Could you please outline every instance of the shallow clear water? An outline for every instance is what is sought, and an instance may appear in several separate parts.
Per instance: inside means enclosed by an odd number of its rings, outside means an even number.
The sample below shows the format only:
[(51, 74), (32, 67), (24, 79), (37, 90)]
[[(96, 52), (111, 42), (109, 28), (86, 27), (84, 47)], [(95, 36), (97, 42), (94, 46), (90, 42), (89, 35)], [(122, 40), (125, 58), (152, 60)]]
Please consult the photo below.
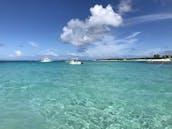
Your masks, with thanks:
[(82, 65), (74, 66), (76, 65), (71, 65), (61, 62), (45, 63), (27, 62), (0, 62), (0, 129), (172, 129), (172, 64), (157, 64), (116, 62), (86, 62)]

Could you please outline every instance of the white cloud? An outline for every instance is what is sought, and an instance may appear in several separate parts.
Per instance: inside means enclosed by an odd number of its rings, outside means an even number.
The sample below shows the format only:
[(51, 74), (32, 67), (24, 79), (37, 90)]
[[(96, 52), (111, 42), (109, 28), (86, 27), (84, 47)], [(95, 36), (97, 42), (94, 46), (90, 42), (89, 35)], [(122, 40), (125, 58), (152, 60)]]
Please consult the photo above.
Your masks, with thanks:
[(126, 39), (129, 39), (134, 38), (142, 32), (136, 32), (132, 34), (127, 37)]
[(63, 32), (60, 37), (64, 42), (69, 43), (76, 46), (80, 46), (87, 45), (94, 42), (101, 41), (107, 34), (111, 32), (110, 26), (111, 27), (117, 27), (121, 25), (123, 20), (121, 16), (117, 13), (113, 11), (112, 7), (109, 5), (104, 8), (103, 7), (102, 5), (95, 5), (94, 7), (90, 8), (91, 16), (83, 21), (82, 21), (78, 19), (71, 19), (63, 29)]
[(102, 44), (98, 44), (100, 45), (96, 45), (95, 47), (92, 47), (86, 50), (84, 53), (85, 56), (93, 58), (104, 58), (115, 57), (122, 56), (126, 56), (127, 53), (128, 55), (128, 48), (132, 47), (130, 46), (132, 45), (122, 44), (119, 45), (115, 44), (106, 44), (108, 45)]
[(14, 50), (15, 56), (21, 56), (22, 54), (23, 53), (19, 50), (16, 50), (15, 52)]
[(110, 57), (125, 56), (129, 54), (131, 54), (131, 50), (134, 46), (138, 39), (135, 37), (140, 34), (140, 32), (136, 32), (128, 36), (121, 39), (115, 38), (115, 36), (111, 34), (112, 30), (110, 29), (119, 27), (123, 24), (123, 20), (122, 15), (127, 12), (131, 11), (131, 1), (129, 0), (123, 0), (119, 5), (118, 10), (119, 14), (115, 12), (110, 5), (104, 7), (101, 5), (95, 5), (94, 7), (90, 8), (91, 16), (84, 20), (83, 21), (78, 19), (71, 19), (63, 29), (63, 32), (60, 37), (64, 42), (71, 44), (80, 48), (82, 50), (75, 53), (69, 53), (69, 56), (87, 57), (90, 58), (105, 58)]
[(124, 14), (131, 11), (132, 9), (132, 1), (130, 0), (121, 0), (119, 6), (118, 5), (118, 10), (120, 14)]
[(172, 19), (172, 13), (162, 13), (160, 14), (152, 14), (140, 16), (135, 17), (131, 18), (125, 20), (125, 25), (133, 25), (142, 23), (155, 21), (164, 20)]
[(40, 46), (36, 43), (34, 42), (29, 42), (29, 46), (30, 44), (31, 46), (36, 48)]
[[(71, 53), (71, 56), (75, 56), (87, 58), (102, 58), (119, 57), (124, 57), (130, 55), (132, 55), (131, 51), (133, 50), (131, 49), (135, 47), (135, 42), (136, 44), (138, 39), (136, 37), (138, 34), (136, 36), (136, 32), (128, 36), (121, 39), (116, 39), (112, 36), (106, 36), (102, 41), (94, 43), (93, 45), (86, 47), (88, 48), (84, 51), (83, 52)], [(135, 33), (135, 36), (134, 35)], [(128, 38), (129, 37), (131, 38)]]
[(103, 7), (102, 5), (95, 5), (95, 6), (90, 8), (91, 15), (88, 20), (88, 23), (93, 26), (97, 26), (100, 25), (100, 26), (104, 25), (117, 27), (117, 26), (121, 25), (122, 22), (122, 18), (118, 13), (114, 12), (111, 6), (112, 5), (109, 5), (104, 8)]
[(12, 53), (14, 54), (10, 54), (8, 55), (10, 58), (15, 57), (19, 57), (23, 55), (23, 54), (20, 50), (16, 50)]

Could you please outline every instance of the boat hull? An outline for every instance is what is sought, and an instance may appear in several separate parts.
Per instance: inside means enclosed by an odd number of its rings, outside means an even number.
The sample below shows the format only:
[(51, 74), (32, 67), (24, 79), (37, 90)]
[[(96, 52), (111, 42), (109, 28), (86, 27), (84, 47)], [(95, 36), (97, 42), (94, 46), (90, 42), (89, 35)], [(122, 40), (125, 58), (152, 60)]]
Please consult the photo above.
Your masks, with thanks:
[(71, 60), (67, 62), (72, 65), (80, 65), (84, 63), (78, 60)]
[(53, 61), (39, 61), (42, 63), (46, 63), (51, 62)]

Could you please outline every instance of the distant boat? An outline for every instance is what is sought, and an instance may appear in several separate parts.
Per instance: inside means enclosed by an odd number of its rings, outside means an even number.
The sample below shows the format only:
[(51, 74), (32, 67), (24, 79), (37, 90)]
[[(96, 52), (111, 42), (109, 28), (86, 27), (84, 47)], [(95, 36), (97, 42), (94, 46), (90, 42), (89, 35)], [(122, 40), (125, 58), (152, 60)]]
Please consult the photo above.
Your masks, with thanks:
[(69, 61), (66, 61), (70, 64), (74, 65), (78, 65), (83, 64), (83, 62), (79, 60), (75, 59), (73, 59)]
[(52, 62), (48, 57), (44, 57), (46, 58), (44, 58), (39, 62)]

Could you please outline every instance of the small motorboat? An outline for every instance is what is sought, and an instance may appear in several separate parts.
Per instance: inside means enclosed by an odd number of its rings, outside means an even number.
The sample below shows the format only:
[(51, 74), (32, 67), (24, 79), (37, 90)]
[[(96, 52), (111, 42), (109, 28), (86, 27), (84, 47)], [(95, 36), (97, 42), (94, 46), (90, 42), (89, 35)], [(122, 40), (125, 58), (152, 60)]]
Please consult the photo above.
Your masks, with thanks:
[(47, 57), (43, 58), (40, 62), (45, 62), (43, 63), (48, 62), (53, 62)]
[(71, 59), (73, 60), (68, 61), (68, 63), (74, 65), (78, 65), (83, 64), (83, 62), (79, 60), (75, 59)]

